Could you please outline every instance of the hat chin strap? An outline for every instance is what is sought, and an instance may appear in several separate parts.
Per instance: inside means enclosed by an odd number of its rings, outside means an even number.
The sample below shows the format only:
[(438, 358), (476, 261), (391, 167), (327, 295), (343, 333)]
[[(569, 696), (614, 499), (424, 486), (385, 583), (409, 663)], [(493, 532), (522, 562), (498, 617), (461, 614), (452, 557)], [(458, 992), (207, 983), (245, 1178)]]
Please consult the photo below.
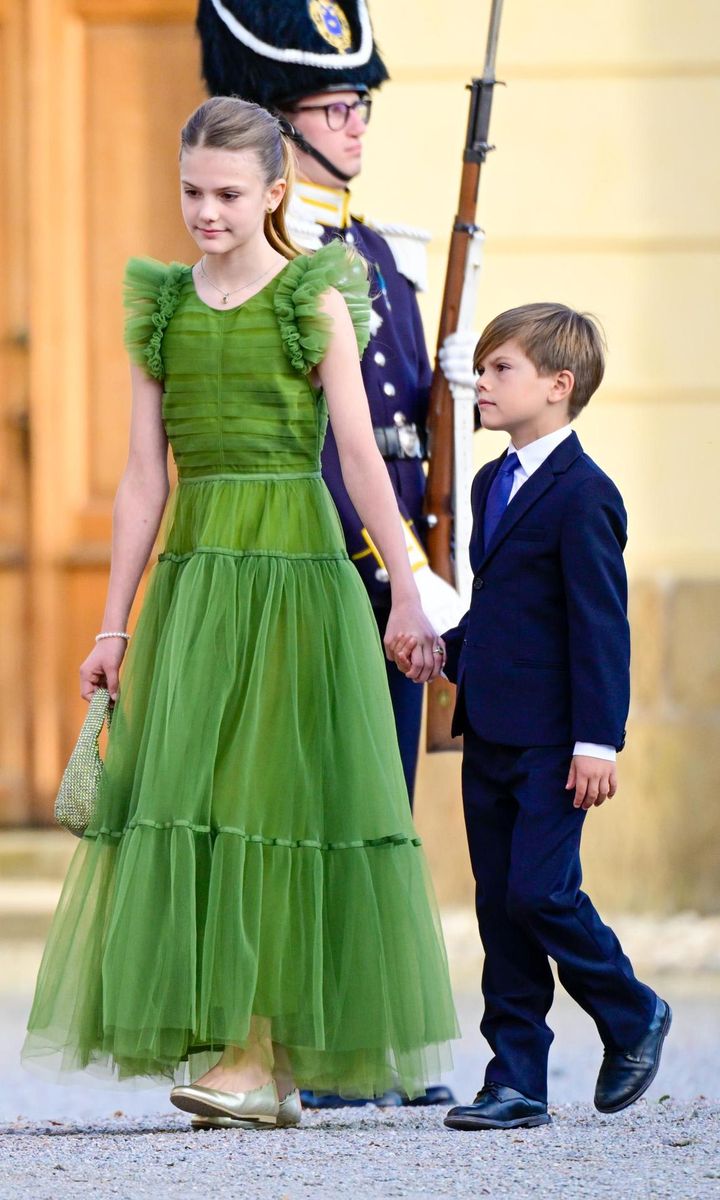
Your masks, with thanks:
[(343, 184), (348, 184), (353, 177), (342, 172), (327, 158), (308, 141), (285, 116), (279, 118), (281, 128), (284, 134), (291, 139), (298, 148), (315, 159), (322, 167), (328, 171)]

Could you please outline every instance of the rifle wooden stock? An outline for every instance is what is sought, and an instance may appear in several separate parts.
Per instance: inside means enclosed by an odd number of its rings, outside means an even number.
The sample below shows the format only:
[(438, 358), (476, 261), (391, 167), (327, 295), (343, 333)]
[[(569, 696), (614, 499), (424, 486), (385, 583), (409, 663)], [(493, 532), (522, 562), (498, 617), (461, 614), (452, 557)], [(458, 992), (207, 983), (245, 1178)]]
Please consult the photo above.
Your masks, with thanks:
[[(436, 351), (436, 360), (428, 404), (428, 431), (431, 450), (425, 503), (427, 516), (431, 518), (427, 536), (430, 566), (450, 584), (455, 582), (452, 558), (453, 496), (453, 436), (454, 432), (453, 401), (449, 386), (438, 364)], [(437, 352), (448, 334), (457, 330), (459, 308), (463, 289), (470, 239), (468, 228), (474, 227), (479, 181), (479, 164), (466, 162), (463, 167), (458, 211), (451, 239), (438, 334)]]
[[(490, 149), (488, 139), (493, 90), (496, 83), (494, 72), (502, 4), (502, 0), (492, 0), (483, 76), (470, 84), (471, 97), (457, 211), (450, 244), (438, 333), (437, 352), (449, 334), (458, 330), (458, 320), (471, 243), (476, 230), (476, 217), (481, 168)], [(428, 406), (428, 429), (430, 453), (425, 509), (428, 525), (427, 540), (429, 562), (432, 570), (454, 585), (453, 540), (454, 413), (451, 391), (439, 366), (437, 353)], [(430, 752), (462, 749), (461, 739), (452, 739), (450, 732), (451, 720), (455, 699), (455, 687), (444, 679), (436, 679), (427, 688), (426, 749)]]
[[(448, 384), (436, 360), (429, 400), (428, 430), (431, 449), (426, 496), (426, 515), (431, 518), (427, 535), (428, 557), (431, 568), (449, 583), (455, 584), (452, 550), (453, 520), (454, 430), (453, 399)], [(462, 739), (451, 737), (451, 721), (455, 703), (455, 686), (446, 680), (439, 678), (429, 684), (427, 690), (426, 748), (431, 753), (446, 750), (462, 750)], [(456, 330), (470, 236), (456, 228), (452, 235), (448, 260), (438, 336), (438, 351), (447, 334)], [(462, 176), (460, 200), (456, 227), (460, 222), (473, 223), (479, 178), (479, 170), (476, 164), (465, 164)], [(465, 215), (471, 208), (471, 216), (469, 222)]]

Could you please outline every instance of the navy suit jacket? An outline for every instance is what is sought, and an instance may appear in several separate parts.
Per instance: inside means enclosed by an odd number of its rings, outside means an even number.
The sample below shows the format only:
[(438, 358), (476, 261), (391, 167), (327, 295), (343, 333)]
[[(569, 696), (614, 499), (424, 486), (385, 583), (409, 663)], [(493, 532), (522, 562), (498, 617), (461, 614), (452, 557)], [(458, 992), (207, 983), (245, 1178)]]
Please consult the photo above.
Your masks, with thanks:
[(616, 486), (583, 451), (575, 432), (569, 435), (525, 482), (507, 506), (487, 548), (483, 536), (483, 518), (488, 489), (505, 455), (482, 468), (474, 479), (471, 496), (474, 521), (469, 553), (474, 576), (470, 609), (457, 627), (444, 634), (448, 655), (445, 673), (458, 687), (452, 734), (471, 729), (484, 740), (515, 746), (548, 746), (582, 741), (623, 747), (629, 700), (629, 628), (627, 618), (627, 584), (622, 553), (627, 540), (625, 508)]

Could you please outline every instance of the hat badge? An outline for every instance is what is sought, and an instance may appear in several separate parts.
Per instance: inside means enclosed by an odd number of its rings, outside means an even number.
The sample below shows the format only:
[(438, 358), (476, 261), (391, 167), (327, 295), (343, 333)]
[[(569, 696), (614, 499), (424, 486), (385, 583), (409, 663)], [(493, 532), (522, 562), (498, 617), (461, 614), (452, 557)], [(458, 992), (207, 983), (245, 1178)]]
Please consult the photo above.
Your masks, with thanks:
[(338, 52), (345, 53), (350, 49), (352, 42), (351, 30), (346, 17), (339, 5), (332, 0), (309, 0), (308, 12), (319, 35)]

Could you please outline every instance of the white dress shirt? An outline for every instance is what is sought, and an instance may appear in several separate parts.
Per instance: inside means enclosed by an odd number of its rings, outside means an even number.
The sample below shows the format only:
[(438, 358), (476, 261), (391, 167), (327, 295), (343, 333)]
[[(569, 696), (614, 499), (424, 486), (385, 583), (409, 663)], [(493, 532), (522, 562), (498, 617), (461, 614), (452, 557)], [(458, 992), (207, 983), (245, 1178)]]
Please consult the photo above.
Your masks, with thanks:
[[(518, 455), (519, 463), (514, 472), (513, 483), (508, 503), (530, 477), (543, 463), (550, 454), (573, 432), (569, 424), (530, 443), (519, 450), (511, 442), (507, 452), (514, 452)], [(585, 755), (610, 761), (616, 761), (616, 751), (614, 746), (580, 742), (575, 742), (573, 755)]]

